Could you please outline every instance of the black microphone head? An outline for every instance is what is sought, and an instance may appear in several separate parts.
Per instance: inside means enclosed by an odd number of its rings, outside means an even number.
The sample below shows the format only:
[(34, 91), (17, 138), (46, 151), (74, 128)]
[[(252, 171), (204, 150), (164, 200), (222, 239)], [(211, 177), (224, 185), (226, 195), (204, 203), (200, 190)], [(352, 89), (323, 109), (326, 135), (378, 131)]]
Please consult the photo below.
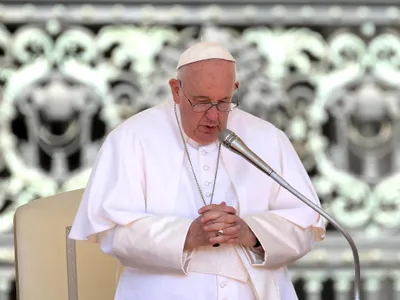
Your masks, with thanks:
[(218, 138), (221, 143), (225, 146), (230, 147), (230, 146), (232, 142), (236, 137), (236, 134), (227, 128), (223, 130), (218, 134)]

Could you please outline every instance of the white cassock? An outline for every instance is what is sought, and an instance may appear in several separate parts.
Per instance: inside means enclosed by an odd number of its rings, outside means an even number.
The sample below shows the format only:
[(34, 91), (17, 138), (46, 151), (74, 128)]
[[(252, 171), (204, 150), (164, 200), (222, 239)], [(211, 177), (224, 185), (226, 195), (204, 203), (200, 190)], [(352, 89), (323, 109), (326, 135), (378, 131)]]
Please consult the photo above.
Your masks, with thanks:
[[(239, 245), (228, 245), (201, 247), (189, 252), (183, 250), (186, 236), (191, 223), (198, 215), (198, 209), (204, 206), (183, 148), (183, 143), (175, 117), (173, 103), (165, 103), (139, 113), (124, 122), (109, 134), (100, 151), (93, 169), (70, 234), (71, 239), (97, 241), (103, 251), (117, 258), (125, 268), (118, 283), (115, 299), (121, 300), (293, 300), (297, 298), (286, 267), (309, 252), (315, 242), (323, 239), (325, 234), (322, 218), (315, 212), (245, 160), (223, 147), (221, 151), (221, 156), (213, 203), (218, 204), (223, 201), (237, 209), (239, 215), (249, 226), (261, 242), (265, 254)], [(255, 152), (291, 184), (315, 203), (320, 204), (309, 177), (286, 135), (271, 124), (237, 108), (230, 113), (227, 127), (233, 131)], [(206, 146), (200, 146), (185, 136), (192, 162), (206, 201), (210, 199), (214, 178), (218, 150), (217, 142)]]

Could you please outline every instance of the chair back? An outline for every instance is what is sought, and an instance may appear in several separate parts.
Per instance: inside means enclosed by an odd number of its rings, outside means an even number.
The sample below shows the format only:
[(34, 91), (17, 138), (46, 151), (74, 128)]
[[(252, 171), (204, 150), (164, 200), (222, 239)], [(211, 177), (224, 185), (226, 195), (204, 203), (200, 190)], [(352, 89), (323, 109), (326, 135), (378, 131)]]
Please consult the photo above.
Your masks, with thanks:
[(84, 189), (62, 193), (48, 197), (35, 200), (17, 208), (14, 218), (14, 236), (17, 296), (19, 300), (107, 300), (114, 299), (115, 290), (117, 285), (118, 276), (122, 270), (118, 270), (119, 262), (110, 256), (103, 253), (97, 244), (86, 241), (75, 241), (68, 238), (70, 229), (75, 217)]

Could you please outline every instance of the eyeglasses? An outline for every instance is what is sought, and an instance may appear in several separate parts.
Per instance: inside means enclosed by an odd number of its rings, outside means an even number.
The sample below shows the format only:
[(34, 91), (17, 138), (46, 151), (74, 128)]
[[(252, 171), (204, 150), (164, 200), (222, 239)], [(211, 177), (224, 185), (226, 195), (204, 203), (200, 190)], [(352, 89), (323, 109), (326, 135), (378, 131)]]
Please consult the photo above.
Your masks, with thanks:
[(197, 103), (193, 104), (191, 100), (187, 97), (184, 91), (182, 86), (182, 82), (180, 80), (180, 89), (181, 89), (184, 96), (188, 101), (192, 107), (193, 111), (196, 112), (203, 112), (207, 111), (213, 107), (215, 105), (217, 109), (222, 112), (229, 112), (235, 109), (239, 104), (238, 100), (234, 102), (220, 101), (216, 103), (211, 102), (201, 103)]

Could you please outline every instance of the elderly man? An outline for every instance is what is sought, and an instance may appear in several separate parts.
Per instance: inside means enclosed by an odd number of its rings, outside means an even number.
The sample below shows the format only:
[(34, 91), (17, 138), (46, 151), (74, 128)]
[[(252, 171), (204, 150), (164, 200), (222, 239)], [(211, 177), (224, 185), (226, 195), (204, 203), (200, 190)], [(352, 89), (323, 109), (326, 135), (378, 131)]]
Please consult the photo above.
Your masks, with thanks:
[(320, 216), (239, 156), (222, 147), (218, 140), (218, 133), (226, 127), (235, 132), (263, 159), (298, 190), (319, 205), (319, 201), (308, 176), (291, 144), (284, 133), (269, 123), (236, 108), (237, 103), (232, 102), (233, 93), (239, 86), (236, 77), (235, 60), (227, 50), (213, 43), (200, 42), (187, 49), (180, 57), (177, 68), (177, 77), (169, 81), (173, 101), (148, 109), (128, 119), (109, 134), (103, 145), (93, 169), (69, 238), (97, 242), (103, 251), (117, 258), (125, 268), (118, 283), (115, 299), (120, 300), (220, 300), (224, 299), (247, 300), (297, 300), (286, 266), (307, 254), (315, 242), (324, 239), (325, 232)]

